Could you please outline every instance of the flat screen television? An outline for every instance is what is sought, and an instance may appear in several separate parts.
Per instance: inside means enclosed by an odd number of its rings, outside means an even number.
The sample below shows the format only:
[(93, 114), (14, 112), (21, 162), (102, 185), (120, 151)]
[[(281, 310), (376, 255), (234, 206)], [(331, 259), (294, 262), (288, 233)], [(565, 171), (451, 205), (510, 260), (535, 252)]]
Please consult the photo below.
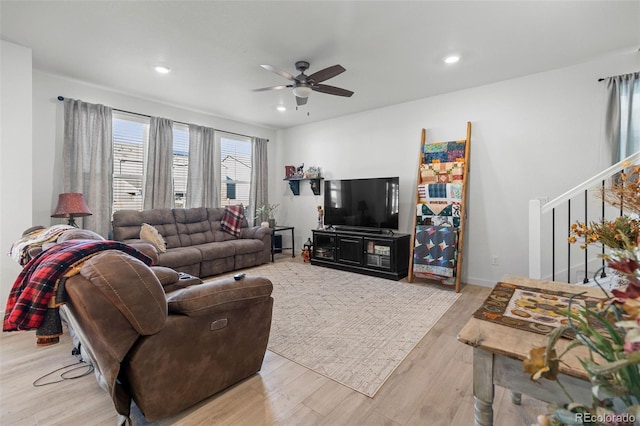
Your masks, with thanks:
[(336, 180), (324, 180), (324, 225), (329, 226), (348, 228), (353, 227), (389, 229), (398, 229), (399, 204), (399, 177), (350, 179)]

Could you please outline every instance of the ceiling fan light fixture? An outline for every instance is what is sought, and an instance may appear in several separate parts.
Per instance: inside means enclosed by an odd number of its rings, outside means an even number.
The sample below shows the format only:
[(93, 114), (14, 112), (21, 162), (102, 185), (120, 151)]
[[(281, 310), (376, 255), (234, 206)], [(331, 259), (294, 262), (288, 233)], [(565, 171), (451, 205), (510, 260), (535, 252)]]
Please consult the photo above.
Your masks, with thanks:
[(305, 86), (298, 86), (294, 88), (293, 87), (293, 92), (296, 97), (305, 98), (307, 98), (312, 92), (312, 91), (311, 87)]

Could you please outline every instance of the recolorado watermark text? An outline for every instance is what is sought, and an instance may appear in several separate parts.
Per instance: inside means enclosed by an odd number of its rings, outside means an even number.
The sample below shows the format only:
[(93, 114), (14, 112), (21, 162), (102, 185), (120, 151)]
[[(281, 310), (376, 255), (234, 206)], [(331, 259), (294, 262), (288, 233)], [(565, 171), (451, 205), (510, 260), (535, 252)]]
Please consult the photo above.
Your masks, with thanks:
[(628, 413), (616, 414), (615, 413), (609, 414), (602, 414), (596, 415), (589, 413), (575, 413), (575, 421), (582, 423), (594, 423), (601, 424), (599, 423), (614, 424), (633, 424), (636, 419), (634, 415)]

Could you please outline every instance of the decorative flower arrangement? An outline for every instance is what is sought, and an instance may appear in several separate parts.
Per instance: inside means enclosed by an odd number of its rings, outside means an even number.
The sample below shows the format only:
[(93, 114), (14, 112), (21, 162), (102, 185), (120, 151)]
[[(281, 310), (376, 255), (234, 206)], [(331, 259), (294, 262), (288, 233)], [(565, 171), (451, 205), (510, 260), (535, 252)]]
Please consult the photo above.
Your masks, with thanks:
[(587, 224), (582, 221), (571, 225), (568, 241), (575, 244), (579, 239), (584, 241), (583, 248), (590, 244), (599, 242), (612, 249), (622, 249), (626, 247), (625, 238), (635, 243), (640, 235), (640, 221), (638, 217), (640, 213), (640, 166), (633, 166), (629, 174), (622, 172), (619, 179), (607, 187), (602, 189), (599, 195), (604, 201), (613, 206), (627, 211), (630, 215), (622, 215), (613, 220), (607, 220), (603, 219), (599, 222), (591, 222)]
[[(574, 348), (582, 346), (588, 349), (589, 357), (579, 359), (582, 366), (589, 376), (592, 387), (593, 403), (590, 407), (573, 402), (565, 406), (549, 405), (549, 414), (539, 416), (538, 421), (539, 426), (578, 425), (617, 426), (628, 425), (640, 425), (640, 260), (639, 221), (625, 215), (611, 221), (605, 220), (587, 225), (580, 223), (572, 226), (569, 242), (576, 242), (578, 238), (584, 239), (584, 246), (597, 241), (611, 248), (610, 252), (604, 256), (608, 267), (626, 277), (626, 287), (612, 290), (611, 296), (603, 290), (604, 299), (597, 309), (579, 308), (576, 313), (575, 307), (569, 306), (566, 312), (567, 324), (554, 330), (550, 335), (546, 347), (533, 348), (524, 362), (525, 371), (531, 373), (531, 380), (547, 379), (556, 381), (564, 389), (558, 378), (558, 370), (564, 356)], [(602, 191), (601, 196), (607, 203), (633, 213), (640, 213), (640, 166), (634, 166), (630, 174), (622, 173), (621, 178)], [(555, 347), (558, 340), (566, 330), (571, 330), (576, 336), (564, 352), (557, 354)]]
[(279, 204), (264, 204), (256, 209), (256, 214), (262, 219), (260, 220), (274, 219), (275, 217), (275, 212), (279, 206)]
[(584, 244), (580, 247), (583, 248), (590, 244), (599, 242), (610, 248), (623, 249), (625, 244), (625, 238), (631, 241), (637, 241), (640, 229), (640, 220), (623, 215), (611, 221), (602, 219), (600, 222), (592, 222), (588, 225), (582, 222), (571, 224), (569, 242), (574, 243), (583, 238)]

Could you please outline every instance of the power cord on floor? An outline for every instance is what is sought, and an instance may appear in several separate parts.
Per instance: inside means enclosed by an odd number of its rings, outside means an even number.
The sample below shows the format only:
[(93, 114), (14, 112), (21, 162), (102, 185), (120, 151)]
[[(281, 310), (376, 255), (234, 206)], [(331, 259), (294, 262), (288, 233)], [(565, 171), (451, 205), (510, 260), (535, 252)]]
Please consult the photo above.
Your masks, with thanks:
[[(78, 347), (73, 347), (72, 353), (78, 360), (78, 362), (56, 369), (36, 379), (33, 383), (33, 387), (39, 387), (57, 383), (67, 380), (71, 380), (86, 376), (94, 371), (94, 368), (92, 364), (86, 362), (82, 357), (79, 343)], [(60, 371), (62, 371), (59, 376), (59, 380), (54, 380), (43, 383), (41, 382)], [(74, 371), (86, 369), (85, 371), (71, 375)]]

